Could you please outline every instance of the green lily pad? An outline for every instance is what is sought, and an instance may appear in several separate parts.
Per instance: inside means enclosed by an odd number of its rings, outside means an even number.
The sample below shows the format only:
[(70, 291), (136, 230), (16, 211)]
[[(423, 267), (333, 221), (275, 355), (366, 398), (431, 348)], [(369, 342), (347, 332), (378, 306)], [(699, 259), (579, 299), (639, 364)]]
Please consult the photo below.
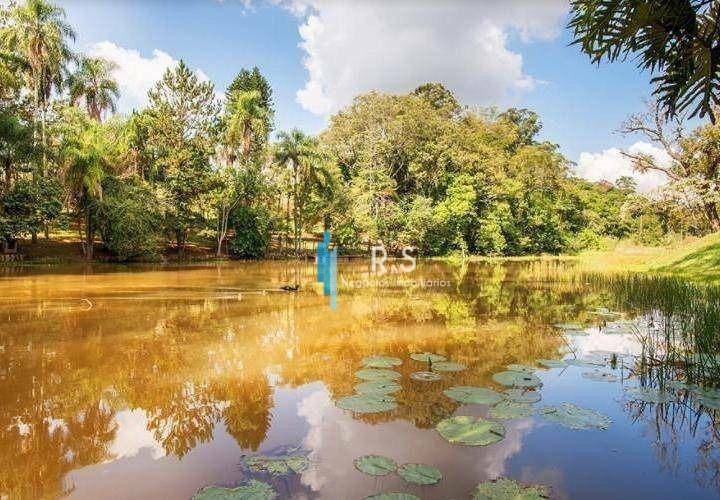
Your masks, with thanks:
[(606, 365), (606, 362), (603, 360), (595, 358), (586, 358), (580, 359), (575, 358), (571, 359), (566, 359), (565, 361), (568, 366), (585, 367), (596, 367), (600, 366), (601, 367)]
[(564, 360), (550, 359), (541, 359), (537, 360), (537, 362), (542, 365), (548, 368), (563, 368), (567, 366), (567, 364)]
[(432, 372), (423, 371), (419, 372), (414, 372), (409, 376), (414, 380), (425, 382), (432, 382), (441, 380), (443, 378), (439, 374)]
[(365, 497), (364, 500), (422, 500), (415, 495), (407, 493), (399, 492), (391, 492), (389, 493), (382, 493), (369, 496)]
[(618, 380), (616, 376), (610, 373), (604, 372), (598, 370), (594, 370), (590, 372), (583, 372), (582, 375), (584, 378), (595, 381), (615, 382)]
[(507, 370), (525, 373), (530, 373), (530, 374), (534, 373), (537, 369), (534, 367), (526, 365), (518, 364), (511, 364), (506, 366)]
[(550, 492), (548, 487), (537, 485), (523, 485), (511, 479), (505, 478), (500, 478), (495, 480), (482, 482), (473, 490), (472, 497), (473, 500), (542, 500), (550, 498)]
[(460, 363), (445, 361), (440, 362), (432, 363), (432, 368), (437, 371), (454, 372), (465, 370), (467, 368), (466, 365)]
[(256, 472), (267, 473), (273, 476), (277, 476), (303, 472), (310, 467), (310, 460), (304, 455), (285, 455), (273, 457), (258, 455), (255, 456), (245, 457), (244, 462), (252, 471)]
[(442, 473), (436, 468), (425, 464), (409, 463), (399, 467), (397, 471), (398, 475), (404, 479), (408, 483), (420, 485), (429, 485), (438, 483), (442, 478)]
[(511, 371), (505, 371), (494, 374), (492, 377), (495, 382), (510, 387), (518, 387), (525, 388), (538, 387), (542, 385), (541, 380), (535, 375), (521, 372)]
[(410, 358), (414, 360), (423, 362), (427, 363), (429, 361), (433, 363), (439, 362), (446, 361), (447, 358), (441, 355), (430, 353), (425, 352), (421, 353), (414, 353), (410, 354)]
[(491, 389), (469, 386), (454, 386), (443, 391), (444, 394), (452, 399), (463, 403), (474, 404), (483, 404), (492, 405), (501, 401), (502, 397), (499, 393)]
[(661, 404), (670, 402), (675, 399), (673, 395), (667, 391), (658, 388), (650, 387), (630, 387), (625, 389), (625, 393), (634, 400), (649, 403)]
[(360, 471), (366, 474), (374, 476), (384, 476), (396, 471), (397, 467), (397, 463), (392, 459), (388, 457), (377, 455), (366, 455), (357, 458), (354, 462), (355, 467)]
[(370, 368), (367, 368), (359, 370), (354, 374), (359, 378), (365, 380), (379, 380), (383, 379), (388, 380), (396, 380), (402, 377), (400, 373), (392, 370), (384, 369)]
[(234, 488), (229, 488), (213, 486), (204, 487), (193, 496), (191, 500), (271, 500), (278, 497), (275, 491), (269, 484), (252, 479), (245, 485)]
[(606, 430), (612, 422), (611, 418), (597, 411), (583, 408), (577, 406), (569, 403), (563, 403), (559, 406), (552, 406), (544, 407), (539, 410), (539, 414), (546, 419), (572, 429), (580, 430), (585, 429), (593, 429)]
[(365, 367), (376, 368), (391, 368), (402, 364), (402, 360), (398, 358), (393, 357), (381, 356), (371, 356), (363, 358), (362, 362)]
[(532, 416), (533, 412), (533, 407), (528, 404), (509, 401), (503, 401), (492, 407), (489, 412), (490, 417), (498, 419), (509, 419), (526, 418)]
[(505, 429), (503, 425), (499, 423), (472, 416), (454, 416), (442, 420), (437, 424), (436, 429), (443, 438), (452, 443), (473, 446), (483, 446), (495, 443), (501, 441), (505, 436)]
[(376, 394), (357, 394), (337, 399), (336, 406), (340, 408), (361, 414), (366, 413), (377, 413), (392, 410), (397, 408), (397, 403), (394, 397), (390, 395)]
[(503, 390), (503, 394), (507, 400), (517, 403), (532, 404), (541, 401), (541, 394), (537, 391), (524, 389), (512, 388), (504, 391)]
[(385, 379), (379, 379), (377, 380), (372, 380), (357, 384), (354, 388), (358, 394), (390, 394), (399, 391), (402, 387), (394, 381)]

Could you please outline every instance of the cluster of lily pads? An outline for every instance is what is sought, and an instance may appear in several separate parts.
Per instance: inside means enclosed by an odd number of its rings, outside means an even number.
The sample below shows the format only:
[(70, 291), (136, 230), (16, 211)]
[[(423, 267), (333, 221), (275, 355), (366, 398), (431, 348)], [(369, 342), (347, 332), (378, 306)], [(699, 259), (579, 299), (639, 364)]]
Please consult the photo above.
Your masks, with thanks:
[(354, 464), (359, 471), (372, 476), (385, 476), (392, 473), (396, 473), (409, 484), (422, 485), (430, 485), (437, 484), (443, 477), (439, 469), (429, 465), (417, 463), (407, 463), (399, 466), (394, 459), (379, 455), (365, 455), (355, 459)]
[(234, 488), (214, 486), (205, 487), (198, 491), (192, 498), (192, 500), (272, 500), (278, 497), (277, 493), (268, 483), (252, 479), (244, 485)]
[[(335, 404), (340, 408), (360, 414), (367, 413), (376, 413), (393, 410), (397, 407), (397, 402), (393, 394), (402, 388), (398, 382), (402, 374), (392, 369), (401, 365), (403, 361), (398, 358), (379, 355), (364, 357), (362, 361), (363, 367), (355, 373), (356, 377), (362, 381), (354, 387), (356, 393), (338, 399)], [(411, 378), (418, 381), (437, 381), (443, 377), (437, 372), (456, 372), (466, 369), (465, 365), (447, 360), (444, 356), (430, 353), (412, 353), (409, 358), (428, 364), (428, 370), (411, 373)]]
[(270, 456), (257, 455), (243, 457), (244, 464), (252, 471), (258, 473), (266, 473), (272, 476), (279, 476), (291, 474), (299, 474), (310, 468), (311, 463), (307, 456), (303, 454), (294, 454), (290, 455)]

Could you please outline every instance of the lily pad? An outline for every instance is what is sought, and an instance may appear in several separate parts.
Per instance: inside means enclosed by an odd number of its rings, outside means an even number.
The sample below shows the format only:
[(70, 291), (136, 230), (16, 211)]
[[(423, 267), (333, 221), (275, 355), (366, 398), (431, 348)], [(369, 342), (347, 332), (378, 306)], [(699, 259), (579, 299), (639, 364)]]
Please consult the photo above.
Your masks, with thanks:
[(504, 401), (490, 408), (489, 415), (490, 417), (498, 419), (509, 419), (526, 418), (532, 416), (533, 412), (533, 407), (528, 404), (509, 401)]
[(410, 358), (414, 360), (423, 362), (427, 363), (429, 361), (433, 363), (445, 361), (448, 359), (444, 356), (432, 353), (424, 352), (422, 353), (414, 353), (410, 354)]
[(402, 387), (394, 381), (385, 379), (379, 379), (377, 380), (371, 380), (359, 384), (354, 387), (355, 391), (359, 394), (390, 394), (399, 391)]
[(463, 403), (474, 404), (483, 404), (492, 405), (502, 401), (502, 395), (491, 389), (469, 386), (454, 386), (443, 391), (444, 394), (452, 399)]
[(569, 366), (584, 367), (596, 367), (600, 366), (601, 367), (606, 365), (606, 362), (603, 360), (595, 358), (586, 358), (580, 359), (575, 358), (571, 359), (566, 359), (565, 361)]
[(402, 360), (398, 358), (393, 357), (381, 356), (371, 356), (363, 358), (362, 362), (365, 367), (376, 368), (391, 368), (402, 364)]
[(671, 402), (676, 398), (668, 391), (652, 387), (630, 387), (625, 389), (625, 393), (634, 400), (649, 403), (654, 403), (659, 404)]
[(505, 436), (505, 429), (503, 425), (499, 423), (472, 416), (454, 416), (442, 420), (437, 424), (436, 429), (443, 438), (452, 443), (473, 446), (483, 446), (495, 443), (501, 441)]
[(537, 375), (514, 371), (505, 371), (494, 374), (492, 377), (495, 382), (510, 387), (518, 387), (525, 388), (538, 387), (542, 385), (541, 380), (536, 376)]
[(400, 373), (392, 370), (386, 369), (368, 368), (363, 369), (359, 370), (354, 374), (359, 378), (365, 380), (379, 380), (383, 379), (388, 380), (396, 380), (402, 377)]
[(392, 459), (388, 457), (377, 455), (366, 455), (357, 458), (354, 462), (355, 467), (360, 471), (366, 474), (374, 476), (384, 476), (396, 471), (397, 467), (397, 463)]
[(213, 486), (204, 487), (193, 496), (191, 500), (271, 500), (278, 497), (275, 491), (269, 484), (252, 479), (245, 485), (234, 488), (229, 488)]
[(618, 380), (616, 376), (610, 373), (599, 371), (601, 370), (594, 370), (590, 372), (583, 372), (582, 375), (584, 378), (595, 381), (615, 382)]
[(423, 371), (419, 372), (413, 372), (410, 376), (411, 379), (424, 382), (432, 382), (441, 380), (443, 378), (439, 374), (432, 372)]
[(420, 498), (415, 495), (407, 493), (399, 492), (393, 492), (389, 493), (382, 493), (370, 496), (365, 497), (364, 500), (420, 500)]
[(397, 402), (392, 396), (380, 394), (356, 394), (338, 399), (335, 406), (361, 414), (366, 413), (377, 413), (391, 410), (397, 408)]
[(310, 460), (304, 455), (285, 455), (273, 457), (267, 456), (257, 455), (244, 458), (244, 461), (250, 470), (256, 472), (267, 473), (273, 476), (278, 476), (303, 472), (310, 467)]
[(541, 396), (538, 391), (523, 389), (512, 388), (504, 391), (503, 390), (503, 394), (507, 400), (513, 402), (517, 403), (532, 404), (541, 401)]
[(429, 485), (438, 483), (442, 478), (442, 474), (439, 469), (425, 464), (409, 463), (399, 467), (397, 471), (398, 475), (404, 479), (408, 483), (420, 485)]
[(460, 363), (445, 361), (440, 362), (432, 363), (432, 368), (437, 371), (453, 372), (465, 370), (467, 368), (466, 365)]
[(511, 479), (505, 478), (500, 478), (495, 480), (482, 482), (475, 488), (472, 494), (473, 500), (543, 500), (550, 497), (550, 492), (548, 487), (537, 485), (523, 485)]
[(541, 359), (537, 360), (537, 362), (542, 365), (548, 368), (563, 368), (567, 366), (567, 364), (564, 360), (550, 359)]
[(533, 373), (538, 369), (534, 367), (526, 365), (518, 364), (511, 364), (506, 366), (507, 370), (525, 373), (529, 373), (531, 374)]
[(544, 407), (539, 410), (539, 414), (546, 419), (572, 429), (580, 430), (587, 429), (593, 429), (606, 430), (613, 421), (610, 417), (594, 410), (587, 409), (568, 403), (563, 403), (559, 406), (552, 406)]

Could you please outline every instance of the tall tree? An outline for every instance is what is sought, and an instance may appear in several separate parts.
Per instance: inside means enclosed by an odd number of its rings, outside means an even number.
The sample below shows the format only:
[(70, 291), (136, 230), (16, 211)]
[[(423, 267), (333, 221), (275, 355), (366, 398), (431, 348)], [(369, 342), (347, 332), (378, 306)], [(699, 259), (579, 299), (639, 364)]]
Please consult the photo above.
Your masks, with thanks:
[(212, 83), (202, 80), (181, 60), (176, 67), (167, 70), (160, 81), (149, 92), (150, 107), (147, 112), (145, 125), (148, 135), (145, 146), (152, 155), (153, 183), (166, 192), (167, 205), (166, 218), (167, 230), (174, 234), (179, 250), (183, 251), (189, 232), (204, 220), (206, 209), (203, 205), (204, 197), (210, 194), (212, 187), (210, 158), (215, 153), (219, 108)]
[(709, 116), (714, 121), (712, 106), (720, 104), (720, 0), (573, 0), (571, 5), (572, 15), (569, 25), (574, 31), (574, 41), (595, 63), (637, 57), (638, 67), (655, 75), (652, 80), (656, 87), (655, 92), (664, 110), (672, 116), (692, 107), (691, 115)]
[(302, 229), (303, 189), (301, 185), (313, 176), (315, 163), (319, 156), (317, 140), (297, 129), (293, 129), (289, 132), (279, 132), (275, 152), (275, 158), (278, 163), (291, 170), (291, 188), (293, 207), (294, 251), (296, 258), (299, 258), (301, 235)]
[(66, 16), (63, 9), (45, 0), (27, 0), (23, 3), (14, 5), (9, 9), (5, 24), (0, 32), (0, 46), (24, 59), (27, 70), (25, 73), (26, 83), (32, 94), (36, 122), (40, 122), (40, 134), (43, 151), (42, 171), (44, 172), (46, 160), (46, 114), (49, 100), (53, 90), (62, 87), (65, 78), (66, 66), (73, 56), (68, 44), (68, 40), (75, 40), (75, 32), (65, 20)]
[(96, 121), (101, 122), (103, 112), (107, 111), (116, 112), (116, 99), (120, 96), (117, 82), (111, 74), (118, 67), (114, 62), (101, 58), (83, 57), (77, 69), (68, 80), (71, 103), (76, 104), (83, 99), (88, 113)]

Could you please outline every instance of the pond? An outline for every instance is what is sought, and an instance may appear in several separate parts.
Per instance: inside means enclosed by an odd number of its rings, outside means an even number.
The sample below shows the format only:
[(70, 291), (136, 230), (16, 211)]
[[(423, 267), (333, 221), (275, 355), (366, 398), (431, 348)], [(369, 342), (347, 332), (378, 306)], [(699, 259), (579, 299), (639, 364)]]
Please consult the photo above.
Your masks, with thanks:
[[(383, 492), (403, 492), (424, 499), (470, 498), (478, 484), (504, 477), (554, 498), (716, 498), (720, 490), (720, 436), (715, 420), (720, 394), (711, 387), (718, 378), (717, 328), (720, 323), (718, 292), (670, 279), (585, 274), (573, 264), (556, 261), (451, 264), (424, 260), (410, 273), (401, 266), (389, 266), (385, 275), (372, 274), (368, 261), (339, 261), (336, 300), (324, 294), (312, 262), (300, 266), (285, 262), (203, 264), (180, 267), (131, 266), (24, 268), (5, 270), (0, 286), (0, 498), (190, 498), (205, 487), (234, 488), (237, 498), (301, 498), (358, 499)], [(479, 494), (512, 482), (484, 483)], [(300, 282), (298, 292), (280, 290), (284, 284)], [(205, 498), (228, 491), (205, 489)], [(254, 487), (256, 497), (239, 496)]]

